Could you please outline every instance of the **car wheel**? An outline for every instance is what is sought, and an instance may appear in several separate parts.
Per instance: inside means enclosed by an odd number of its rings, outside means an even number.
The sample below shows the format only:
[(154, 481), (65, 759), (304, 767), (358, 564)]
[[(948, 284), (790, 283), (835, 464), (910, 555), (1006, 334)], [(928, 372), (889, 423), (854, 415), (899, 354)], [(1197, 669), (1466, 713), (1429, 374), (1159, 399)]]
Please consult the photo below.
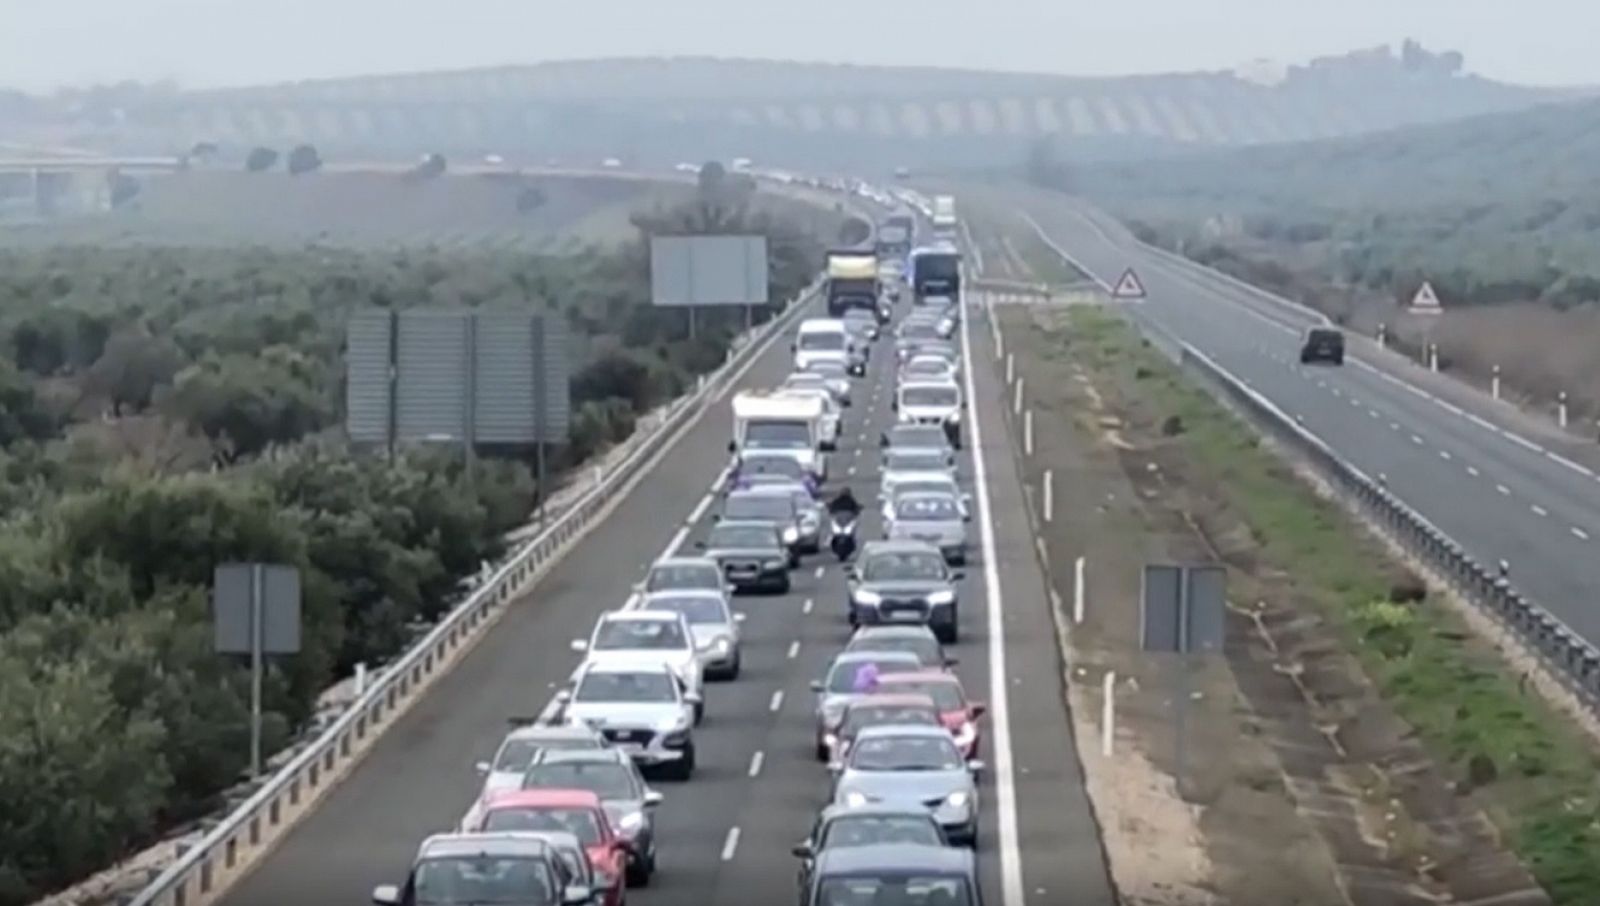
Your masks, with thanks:
[(703, 701), (694, 705), (693, 719), (695, 725), (699, 725), (703, 721), (705, 709), (705, 705)]
[(740, 674), (742, 665), (741, 659), (736, 655), (731, 664), (724, 673), (724, 677), (729, 681), (736, 680)]
[(781, 595), (787, 594), (790, 592), (792, 585), (790, 578), (786, 574), (778, 583), (776, 587), (777, 593)]
[(829, 749), (824, 743), (818, 742), (815, 746), (815, 756), (818, 761), (826, 763), (829, 759)]
[(938, 639), (943, 643), (948, 644), (952, 644), (958, 641), (959, 632), (957, 621), (953, 620), (950, 625), (940, 630), (937, 634)]
[(688, 781), (692, 776), (695, 766), (695, 747), (691, 743), (684, 748), (682, 757), (672, 767), (670, 774), (672, 778), (681, 781)]
[(625, 884), (631, 888), (635, 888), (647, 886), (650, 878), (650, 872), (642, 859), (637, 861), (629, 863), (625, 871)]

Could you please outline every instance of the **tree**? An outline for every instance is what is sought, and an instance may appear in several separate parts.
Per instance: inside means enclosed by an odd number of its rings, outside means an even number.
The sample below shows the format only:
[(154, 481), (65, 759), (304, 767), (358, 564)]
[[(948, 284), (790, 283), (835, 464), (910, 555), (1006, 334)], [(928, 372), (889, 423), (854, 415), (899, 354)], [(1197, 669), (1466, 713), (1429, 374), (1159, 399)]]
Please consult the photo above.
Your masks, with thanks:
[(246, 170), (253, 173), (267, 171), (276, 165), (280, 153), (273, 149), (262, 147), (255, 147), (246, 157)]
[(177, 375), (170, 392), (163, 397), (161, 408), (170, 416), (194, 425), (214, 441), (227, 445), (232, 458), (257, 454), (272, 445), (294, 441), (331, 423), (335, 412), (322, 389), (314, 382), (327, 376), (302, 356), (283, 347), (272, 347), (258, 355), (236, 354), (211, 354)]
[(40, 439), (50, 436), (57, 428), (57, 421), (41, 405), (34, 387), (6, 361), (0, 359), (0, 449), (25, 438)]
[(109, 402), (114, 415), (121, 415), (126, 406), (140, 412), (149, 405), (157, 388), (170, 382), (183, 364), (182, 352), (169, 340), (153, 337), (144, 325), (136, 324), (123, 329), (108, 340), (100, 356), (89, 370), (85, 388), (88, 392)]
[(697, 184), (702, 193), (710, 195), (715, 194), (721, 187), (726, 177), (726, 169), (721, 163), (713, 160), (705, 162), (698, 171)]
[(300, 175), (320, 169), (323, 163), (317, 150), (313, 145), (303, 144), (292, 149), (287, 159), (287, 169), (290, 175)]

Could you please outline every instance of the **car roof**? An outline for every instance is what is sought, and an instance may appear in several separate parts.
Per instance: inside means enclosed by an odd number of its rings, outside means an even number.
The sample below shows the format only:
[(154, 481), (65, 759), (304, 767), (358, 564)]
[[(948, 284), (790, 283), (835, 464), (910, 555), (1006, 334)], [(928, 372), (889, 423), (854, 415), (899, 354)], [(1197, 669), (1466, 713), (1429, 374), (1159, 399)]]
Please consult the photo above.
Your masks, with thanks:
[(931, 542), (909, 539), (880, 539), (866, 542), (862, 547), (861, 553), (863, 557), (881, 553), (928, 553), (939, 554), (938, 549)]
[(842, 803), (830, 803), (821, 810), (820, 817), (824, 822), (844, 815), (889, 816), (898, 816), (924, 818), (931, 822), (936, 823), (931, 812), (925, 808), (919, 806), (901, 805), (884, 802), (870, 802), (862, 805), (854, 806)]
[(680, 567), (685, 566), (700, 566), (720, 572), (720, 568), (714, 559), (708, 557), (688, 555), (661, 557), (652, 564), (651, 569), (660, 566)]
[(858, 639), (881, 638), (937, 638), (930, 627), (922, 624), (904, 625), (885, 624), (883, 625), (863, 625), (853, 633), (849, 641), (853, 643)]
[[(934, 682), (963, 687), (961, 679), (956, 675), (945, 670), (931, 669), (920, 669), (915, 671), (892, 674), (892, 676), (899, 677), (894, 684), (907, 683), (917, 683)], [(889, 675), (880, 678), (880, 680), (887, 679)]]
[(540, 752), (536, 764), (547, 764), (567, 762), (601, 763), (608, 764), (621, 764), (632, 758), (627, 753), (618, 748), (607, 747), (596, 749), (547, 749)]
[(759, 529), (776, 534), (778, 530), (773, 522), (760, 520), (746, 519), (723, 519), (714, 524), (712, 529), (721, 528), (742, 528)]
[(901, 382), (898, 388), (900, 390), (926, 388), (946, 388), (959, 390), (959, 384), (952, 378), (929, 378), (917, 377), (917, 378)]
[(567, 831), (545, 830), (538, 831), (525, 831), (507, 832), (507, 835), (511, 835), (535, 838), (542, 840), (553, 848), (570, 851), (575, 850), (583, 854), (585, 848), (580, 839), (573, 833)]
[(941, 489), (925, 489), (927, 490), (904, 491), (895, 496), (912, 501), (921, 498), (935, 498), (947, 500), (954, 500), (957, 496), (954, 491)]
[(942, 726), (919, 724), (887, 724), (865, 727), (857, 735), (858, 742), (875, 737), (893, 737), (904, 736), (933, 738), (950, 740), (949, 731)]
[(721, 589), (698, 587), (681, 587), (679, 588), (664, 588), (642, 594), (637, 599), (637, 609), (643, 609), (651, 602), (670, 599), (701, 598), (725, 603), (725, 594)]
[(677, 622), (682, 619), (682, 615), (675, 612), (663, 611), (627, 610), (613, 610), (601, 614), (600, 621), (627, 622)]
[[(749, 487), (735, 489), (724, 495), (728, 499), (739, 497), (780, 497), (789, 493), (788, 489), (775, 487), (771, 485), (753, 485)], [(781, 476), (791, 484), (797, 486), (801, 483), (789, 476)]]
[(552, 847), (550, 842), (533, 836), (502, 832), (486, 832), (482, 833), (445, 833), (428, 836), (419, 846), (417, 859), (424, 859), (484, 855), (499, 856), (537, 857), (552, 855)]
[(850, 702), (846, 706), (846, 710), (853, 710), (858, 708), (924, 705), (930, 708), (935, 706), (932, 698), (925, 693), (871, 693), (863, 697)]
[(665, 658), (658, 659), (649, 653), (639, 653), (643, 650), (636, 650), (632, 653), (616, 652), (608, 652), (608, 657), (603, 660), (594, 660), (586, 659), (579, 667), (579, 672), (592, 673), (633, 673), (656, 672), (676, 676)]
[(844, 651), (836, 655), (830, 663), (830, 669), (834, 666), (862, 661), (896, 660), (920, 665), (920, 661), (912, 652), (898, 651), (864, 650)]
[(485, 802), (485, 809), (525, 807), (601, 808), (601, 800), (594, 791), (583, 789), (551, 788), (532, 788), (490, 792)]
[(815, 870), (816, 875), (843, 874), (883, 870), (972, 875), (975, 857), (971, 850), (961, 847), (893, 843), (851, 847), (829, 847), (818, 854)]

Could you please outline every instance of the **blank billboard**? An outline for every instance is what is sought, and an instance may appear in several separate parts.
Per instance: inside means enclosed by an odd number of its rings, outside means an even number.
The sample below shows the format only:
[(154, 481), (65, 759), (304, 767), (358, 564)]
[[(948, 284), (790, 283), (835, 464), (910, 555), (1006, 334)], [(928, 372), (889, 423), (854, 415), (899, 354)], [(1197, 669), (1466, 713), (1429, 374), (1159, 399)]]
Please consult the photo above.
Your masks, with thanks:
[(651, 239), (652, 304), (659, 306), (763, 305), (768, 303), (768, 250), (765, 236), (656, 236)]

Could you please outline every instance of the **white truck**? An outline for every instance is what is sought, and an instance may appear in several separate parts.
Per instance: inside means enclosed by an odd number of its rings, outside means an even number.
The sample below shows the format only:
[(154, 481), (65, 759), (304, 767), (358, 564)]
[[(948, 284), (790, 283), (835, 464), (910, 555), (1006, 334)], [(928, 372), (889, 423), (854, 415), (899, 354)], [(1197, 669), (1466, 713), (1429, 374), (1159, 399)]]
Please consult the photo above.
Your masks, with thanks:
[(826, 413), (822, 401), (814, 397), (747, 390), (736, 395), (733, 401), (734, 419), (734, 436), (729, 443), (729, 451), (736, 456), (749, 452), (784, 455), (792, 458), (820, 483), (826, 480), (828, 461), (822, 449), (825, 438), (824, 420)]
[(958, 224), (956, 214), (954, 197), (949, 195), (935, 195), (932, 200), (932, 209), (931, 218), (933, 230), (936, 237), (954, 240), (956, 237)]

